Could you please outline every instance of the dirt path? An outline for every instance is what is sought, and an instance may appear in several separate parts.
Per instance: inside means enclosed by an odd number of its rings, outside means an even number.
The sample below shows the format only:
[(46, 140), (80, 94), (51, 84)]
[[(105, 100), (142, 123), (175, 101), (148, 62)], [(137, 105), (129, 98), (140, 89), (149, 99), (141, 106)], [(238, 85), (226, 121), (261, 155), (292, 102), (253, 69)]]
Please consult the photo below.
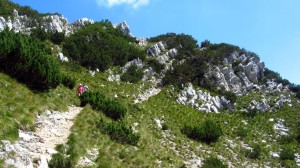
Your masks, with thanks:
[[(47, 110), (44, 115), (37, 116), (36, 128), (36, 132), (29, 132), (19, 130), (19, 134), (20, 140), (12, 144), (8, 141), (2, 141), (3, 145), (0, 149), (0, 156), (4, 157), (5, 163), (17, 167), (28, 168), (39, 167), (41, 168), (48, 167), (47, 163), (51, 158), (51, 154), (56, 153), (55, 149), (56, 145), (66, 143), (70, 134), (70, 129), (74, 123), (75, 118), (79, 114), (82, 109), (81, 107), (70, 106), (67, 112), (51, 111)], [(12, 156), (9, 154), (13, 152), (16, 155)]]

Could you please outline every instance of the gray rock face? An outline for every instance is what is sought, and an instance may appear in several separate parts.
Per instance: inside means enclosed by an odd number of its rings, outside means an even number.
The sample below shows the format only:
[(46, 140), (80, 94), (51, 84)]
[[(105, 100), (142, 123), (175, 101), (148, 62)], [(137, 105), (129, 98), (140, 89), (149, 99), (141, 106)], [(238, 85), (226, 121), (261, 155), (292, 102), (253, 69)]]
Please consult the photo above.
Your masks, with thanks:
[(195, 90), (192, 84), (190, 82), (187, 87), (186, 86), (178, 96), (177, 101), (178, 103), (185, 105), (189, 105), (196, 109), (200, 111), (209, 112), (219, 113), (219, 110), (231, 108), (231, 104), (230, 101), (229, 101), (223, 97), (215, 96), (211, 96), (210, 93), (200, 90), (201, 89)]
[(126, 72), (129, 67), (133, 65), (134, 65), (138, 66), (136, 67), (140, 69), (141, 68), (143, 68), (144, 64), (142, 60), (138, 58), (139, 59), (135, 59), (127, 63), (123, 68), (123, 72)]
[(245, 67), (245, 71), (247, 78), (248, 76), (249, 81), (251, 81), (253, 83), (258, 83), (259, 73), (259, 69), (257, 64), (254, 64), (256, 63), (252, 61), (248, 63)]
[(73, 25), (75, 27), (80, 28), (87, 25), (94, 24), (94, 21), (90, 19), (86, 18), (82, 18), (78, 20), (77, 20), (70, 25)]
[(59, 52), (57, 55), (60, 61), (64, 62), (68, 62), (69, 61), (67, 57), (64, 56), (62, 52)]
[(166, 53), (158, 56), (156, 57), (158, 58), (156, 58), (158, 62), (160, 62), (162, 64), (166, 64), (166, 62), (170, 60), (171, 59), (172, 59), (177, 55), (178, 51), (176, 48), (174, 48), (170, 50)]
[(268, 103), (268, 100), (266, 99), (262, 99), (262, 102), (260, 102), (256, 100), (252, 100), (248, 108), (248, 110), (252, 111), (255, 110), (259, 111), (260, 112), (265, 112), (269, 111), (270, 107)]
[(146, 39), (144, 38), (136, 38), (137, 41), (140, 46), (146, 46), (148, 43)]
[(288, 135), (289, 131), (289, 127), (288, 129), (284, 124), (285, 120), (283, 119), (278, 119), (277, 123), (274, 124), (273, 128), (277, 134), (277, 136), (281, 136)]
[[(9, 16), (7, 20), (6, 20), (2, 17), (0, 17), (0, 31), (1, 31), (6, 27), (7, 27), (11, 30), (12, 29), (16, 32), (21, 32), (26, 34), (30, 34), (30, 30), (33, 29), (32, 25), (33, 23), (37, 25), (39, 24), (37, 21), (27, 17), (26, 15), (22, 16), (18, 15), (18, 11), (14, 10), (13, 13), (13, 18), (12, 20)], [(66, 31), (69, 27), (67, 24), (67, 19), (62, 16), (63, 15), (48, 15), (43, 17), (42, 16), (42, 21), (40, 26), (45, 29), (45, 31), (61, 32)]]
[(228, 91), (230, 90), (238, 95), (242, 95), (253, 89), (255, 84), (256, 84), (263, 78), (264, 64), (263, 62), (260, 62), (259, 58), (255, 55), (248, 53), (245, 54), (235, 51), (230, 54), (223, 60), (223, 64), (216, 67), (211, 67), (209, 72), (206, 73), (205, 76), (208, 79), (219, 86), (219, 89), (224, 89)]
[(0, 31), (3, 31), (4, 30), (6, 26), (6, 22), (4, 18), (2, 17), (0, 17)]
[(45, 16), (42, 18), (45, 22), (42, 23), (42, 27), (43, 26), (45, 30), (55, 32), (60, 32), (60, 33), (64, 31), (66, 31), (67, 27), (67, 19), (65, 18), (61, 15), (47, 15), (49, 16)]
[(158, 56), (161, 52), (165, 51), (165, 47), (163, 43), (162, 42), (158, 42), (158, 43), (154, 45), (148, 49), (147, 50), (147, 54), (151, 56)]
[(130, 31), (129, 27), (125, 21), (124, 21), (121, 23), (113, 25), (114, 27), (122, 31), (125, 35), (132, 36), (133, 36)]

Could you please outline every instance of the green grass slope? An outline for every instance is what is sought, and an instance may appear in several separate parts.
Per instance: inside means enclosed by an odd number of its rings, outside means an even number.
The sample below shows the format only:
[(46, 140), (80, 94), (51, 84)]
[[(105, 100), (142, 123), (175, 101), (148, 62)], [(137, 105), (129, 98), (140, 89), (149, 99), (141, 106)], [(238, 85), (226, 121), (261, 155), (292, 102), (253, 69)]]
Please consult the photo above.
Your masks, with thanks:
[(72, 91), (67, 88), (60, 86), (55, 89), (42, 93), (34, 92), (26, 87), (25, 85), (19, 83), (14, 79), (5, 74), (0, 73), (0, 93), (1, 91), (0, 100), (0, 139), (12, 140), (16, 140), (18, 136), (18, 129), (27, 129), (31, 130), (34, 129), (34, 123), (37, 115), (44, 112), (47, 109), (59, 110), (63, 111), (66, 110), (68, 105), (73, 104), (80, 104), (76, 96), (75, 91)]

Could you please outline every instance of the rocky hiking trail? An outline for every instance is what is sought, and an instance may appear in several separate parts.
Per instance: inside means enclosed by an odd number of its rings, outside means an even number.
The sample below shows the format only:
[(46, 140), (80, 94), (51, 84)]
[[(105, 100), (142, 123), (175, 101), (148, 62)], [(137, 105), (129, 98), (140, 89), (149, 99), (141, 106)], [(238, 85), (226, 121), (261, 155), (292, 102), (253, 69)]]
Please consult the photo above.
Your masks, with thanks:
[(14, 166), (18, 168), (34, 168), (32, 167), (44, 168), (48, 167), (47, 161), (51, 160), (51, 154), (56, 153), (55, 149), (56, 145), (66, 143), (70, 134), (70, 129), (73, 125), (76, 117), (82, 109), (81, 107), (69, 106), (67, 112), (63, 112), (46, 110), (44, 114), (37, 116), (37, 120), (36, 124), (35, 132), (29, 131), (25, 131), (19, 130), (19, 138), (21, 139), (13, 143), (3, 140), (1, 141), (3, 145), (0, 148), (0, 159), (4, 159), (6, 164)]

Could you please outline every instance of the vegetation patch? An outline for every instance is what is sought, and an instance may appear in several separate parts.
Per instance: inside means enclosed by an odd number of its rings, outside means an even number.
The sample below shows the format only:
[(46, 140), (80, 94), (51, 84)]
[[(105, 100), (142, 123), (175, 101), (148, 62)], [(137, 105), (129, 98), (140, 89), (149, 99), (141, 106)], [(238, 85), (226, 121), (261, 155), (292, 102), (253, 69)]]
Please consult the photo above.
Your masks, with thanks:
[(221, 135), (222, 137), (223, 133), (222, 129), (220, 125), (210, 120), (206, 120), (202, 125), (198, 126), (189, 126), (185, 125), (181, 131), (189, 137), (193, 139), (199, 140), (208, 143), (214, 142), (218, 140)]
[(135, 65), (131, 65), (123, 75), (121, 76), (121, 80), (127, 82), (133, 83), (137, 83), (139, 81), (143, 78), (143, 74), (144, 74), (142, 69), (140, 69)]
[(47, 47), (37, 39), (11, 31), (6, 29), (0, 33), (0, 44), (1, 48), (0, 55), (0, 70), (6, 73), (22, 82), (26, 84), (30, 87), (37, 90), (43, 90), (57, 87), (61, 81), (60, 64), (55, 58), (50, 56), (52, 53), (46, 50)]
[(106, 70), (112, 66), (122, 66), (129, 61), (138, 58), (144, 60), (146, 54), (139, 48), (133, 44), (134, 40), (130, 37), (124, 35), (122, 31), (114, 28), (110, 22), (107, 19), (106, 21), (98, 22), (94, 24), (86, 26), (76, 32), (65, 39), (63, 45), (63, 54), (76, 61), (85, 67), (89, 67), (94, 69), (98, 68), (102, 71)]
[(84, 92), (80, 97), (81, 102), (81, 106), (84, 106), (89, 103), (94, 109), (100, 110), (104, 112), (107, 116), (115, 120), (122, 119), (126, 114), (127, 109), (126, 109), (124, 105), (119, 102), (118, 101), (107, 98), (102, 94), (99, 92)]
[(225, 168), (229, 167), (227, 165), (222, 163), (223, 162), (219, 160), (219, 159), (215, 157), (212, 157), (205, 159), (203, 162), (202, 168)]
[(138, 141), (139, 141), (140, 135), (134, 132), (133, 131), (132, 129), (128, 127), (122, 122), (121, 121), (117, 122), (106, 123), (103, 119), (100, 119), (100, 120), (97, 125), (97, 128), (101, 130), (102, 132), (107, 134), (109, 135), (111, 139), (123, 144), (137, 145)]

